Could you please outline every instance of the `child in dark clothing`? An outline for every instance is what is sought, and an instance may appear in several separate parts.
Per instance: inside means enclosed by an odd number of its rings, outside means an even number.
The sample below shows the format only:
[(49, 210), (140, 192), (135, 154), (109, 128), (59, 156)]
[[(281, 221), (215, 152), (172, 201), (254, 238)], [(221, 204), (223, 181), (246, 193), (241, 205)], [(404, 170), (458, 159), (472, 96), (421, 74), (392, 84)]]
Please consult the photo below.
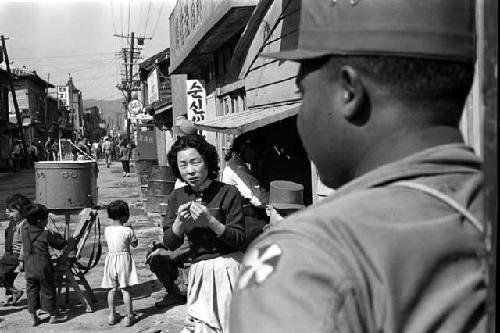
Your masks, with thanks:
[(20, 263), (21, 258), (20, 257), (22, 241), (20, 235), (21, 226), (25, 221), (23, 214), (23, 208), (32, 203), (29, 199), (20, 194), (13, 194), (6, 199), (6, 214), (9, 218), (9, 224), (5, 231), (5, 252), (0, 261), (0, 286), (5, 288), (6, 299), (3, 305), (16, 305), (24, 292), (14, 287), (13, 283), (17, 275), (16, 269)]
[(56, 290), (53, 277), (54, 271), (51, 261), (51, 257), (48, 246), (58, 249), (63, 249), (67, 242), (61, 236), (47, 229), (48, 210), (45, 206), (38, 204), (33, 204), (25, 207), (25, 212), (27, 223), (25, 223), (22, 230), (23, 252), (26, 283), (28, 310), (32, 317), (33, 321), (33, 326), (37, 326), (41, 322), (36, 313), (36, 311), (41, 308), (50, 314), (50, 323), (56, 323)]

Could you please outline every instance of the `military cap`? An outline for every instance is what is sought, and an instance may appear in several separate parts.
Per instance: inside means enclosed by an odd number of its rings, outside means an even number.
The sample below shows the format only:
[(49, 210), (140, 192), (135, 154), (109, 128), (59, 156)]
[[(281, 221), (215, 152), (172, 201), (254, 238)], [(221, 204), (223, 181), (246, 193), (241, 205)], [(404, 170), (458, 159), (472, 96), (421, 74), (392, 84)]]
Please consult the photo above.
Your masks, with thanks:
[(475, 39), (475, 0), (291, 0), (299, 7), (297, 44), (288, 46), (285, 42), (280, 52), (263, 54), (266, 57), (298, 61), (317, 58), (328, 55), (382, 55), (462, 61), (463, 62), (473, 62), (476, 56)]

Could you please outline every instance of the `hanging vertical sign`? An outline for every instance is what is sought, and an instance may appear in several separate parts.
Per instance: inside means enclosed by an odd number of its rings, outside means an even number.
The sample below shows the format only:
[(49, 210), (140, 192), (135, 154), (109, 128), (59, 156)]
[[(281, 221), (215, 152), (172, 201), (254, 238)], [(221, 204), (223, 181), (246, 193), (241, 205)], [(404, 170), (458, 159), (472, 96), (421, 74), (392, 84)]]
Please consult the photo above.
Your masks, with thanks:
[(69, 106), (69, 96), (68, 87), (66, 86), (57, 86), (57, 97), (59, 102), (59, 106), (65, 107)]
[(154, 70), (153, 69), (147, 79), (148, 105), (152, 104), (157, 101), (159, 101), (159, 86), (158, 71), (156, 67)]
[(200, 80), (186, 80), (187, 88), (187, 93), (188, 119), (194, 122), (197, 122), (205, 119), (206, 111), (206, 92), (204, 86), (204, 81)]

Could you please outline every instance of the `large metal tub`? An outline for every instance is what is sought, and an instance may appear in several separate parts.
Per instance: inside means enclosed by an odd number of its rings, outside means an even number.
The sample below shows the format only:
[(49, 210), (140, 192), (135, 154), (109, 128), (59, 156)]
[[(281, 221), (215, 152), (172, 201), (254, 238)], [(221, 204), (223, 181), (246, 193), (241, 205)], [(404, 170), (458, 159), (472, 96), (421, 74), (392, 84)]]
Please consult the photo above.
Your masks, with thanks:
[(37, 203), (45, 205), (48, 209), (66, 211), (79, 210), (97, 205), (98, 201), (97, 182), (97, 167), (95, 162), (91, 161), (43, 161), (35, 163), (36, 199)]
[(170, 166), (162, 165), (164, 166), (152, 166), (148, 180), (148, 195), (160, 195), (164, 196), (170, 194), (174, 188), (176, 180), (176, 178), (174, 175)]
[(158, 160), (136, 160), (134, 163), (139, 182), (139, 185), (147, 185), (152, 166), (158, 165)]

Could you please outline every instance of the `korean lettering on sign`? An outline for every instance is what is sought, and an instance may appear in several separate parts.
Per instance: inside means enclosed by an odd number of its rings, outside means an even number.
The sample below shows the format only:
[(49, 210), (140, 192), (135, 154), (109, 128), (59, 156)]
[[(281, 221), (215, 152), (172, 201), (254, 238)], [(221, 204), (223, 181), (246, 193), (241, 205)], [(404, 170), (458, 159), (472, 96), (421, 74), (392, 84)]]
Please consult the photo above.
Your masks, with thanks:
[(197, 122), (205, 119), (206, 109), (206, 92), (204, 86), (204, 82), (201, 80), (186, 80), (187, 84), (187, 97), (188, 115), (188, 119), (194, 122)]
[(185, 41), (195, 29), (198, 23), (202, 17), (202, 0), (183, 0), (179, 1), (174, 11), (174, 20), (175, 42), (173, 43), (176, 49), (178, 49), (182, 47)]
[(59, 106), (69, 106), (68, 95), (68, 87), (64, 86), (58, 86), (57, 89), (57, 97), (59, 102)]
[(138, 139), (138, 141), (145, 143), (150, 143), (148, 144), (154, 143), (154, 138), (149, 134), (139, 134)]
[(148, 93), (148, 104), (152, 104), (157, 101), (159, 101), (159, 89), (158, 85), (159, 81), (158, 76), (158, 70), (155, 68), (150, 74), (147, 79), (147, 83), (148, 87), (147, 91)]

